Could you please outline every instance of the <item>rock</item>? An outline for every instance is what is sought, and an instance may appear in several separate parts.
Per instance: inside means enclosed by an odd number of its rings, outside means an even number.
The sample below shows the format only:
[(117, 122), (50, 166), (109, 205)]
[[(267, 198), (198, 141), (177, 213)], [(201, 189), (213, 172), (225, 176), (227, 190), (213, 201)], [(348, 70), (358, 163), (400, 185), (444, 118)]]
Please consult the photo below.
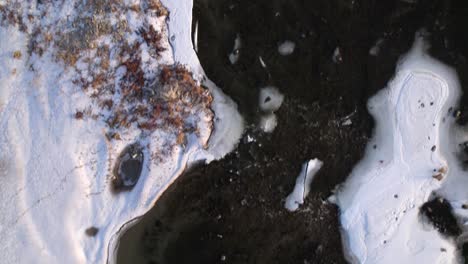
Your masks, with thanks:
[(142, 151), (142, 147), (137, 143), (135, 143), (126, 147), (122, 152), (118, 158), (114, 170), (114, 177), (112, 182), (112, 186), (115, 191), (120, 191), (129, 190), (133, 188), (137, 183), (140, 177), (142, 170), (144, 160), (144, 156)]

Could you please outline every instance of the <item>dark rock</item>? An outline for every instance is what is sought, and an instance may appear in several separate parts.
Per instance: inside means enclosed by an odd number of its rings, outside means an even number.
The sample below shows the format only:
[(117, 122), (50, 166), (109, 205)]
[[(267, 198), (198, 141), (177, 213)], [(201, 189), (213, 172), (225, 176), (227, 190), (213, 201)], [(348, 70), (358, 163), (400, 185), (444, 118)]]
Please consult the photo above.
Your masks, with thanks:
[(112, 186), (114, 191), (124, 191), (131, 190), (137, 183), (139, 179), (142, 172), (144, 157), (142, 150), (142, 148), (139, 144), (135, 143), (126, 147), (121, 153), (116, 162), (113, 172)]
[(90, 227), (85, 230), (85, 234), (88, 236), (92, 237), (96, 236), (99, 231), (99, 229), (93, 226), (94, 227)]
[(442, 234), (447, 236), (454, 237), (461, 235), (461, 230), (453, 213), (452, 207), (448, 201), (442, 198), (435, 198), (423, 204), (423, 205), (420, 209), (420, 213)]

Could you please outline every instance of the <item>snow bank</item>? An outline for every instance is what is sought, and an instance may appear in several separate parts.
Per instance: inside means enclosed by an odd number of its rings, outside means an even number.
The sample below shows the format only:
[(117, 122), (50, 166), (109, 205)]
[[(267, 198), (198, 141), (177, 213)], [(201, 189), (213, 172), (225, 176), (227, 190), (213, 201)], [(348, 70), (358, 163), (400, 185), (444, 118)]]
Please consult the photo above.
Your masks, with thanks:
[(188, 66), (194, 74), (196, 79), (200, 80), (205, 86), (209, 88), (213, 96), (213, 101), (212, 108), (216, 116), (215, 119), (216, 125), (213, 133), (211, 134), (208, 151), (211, 154), (207, 161), (221, 158), (227, 153), (233, 150), (239, 141), (244, 130), (244, 122), (242, 117), (237, 110), (237, 106), (234, 101), (227, 96), (212, 82), (207, 77), (192, 46), (191, 37), (191, 29), (193, 0), (162, 0), (162, 2), (168, 9), (170, 13), (168, 24), (170, 35), (171, 45), (173, 49), (174, 56), (174, 60)]
[[(99, 1), (84, 2), (71, 0), (65, 0), (61, 5), (56, 2), (23, 1), (16, 4), (4, 3), (0, 11), (0, 174), (2, 180), (0, 187), (0, 237), (0, 263), (35, 263), (39, 258), (41, 263), (114, 263), (120, 234), (150, 209), (162, 193), (193, 161), (218, 159), (233, 149), (243, 131), (243, 123), (235, 104), (210, 82), (204, 82), (213, 97), (212, 106), (215, 116), (197, 107), (190, 108), (186, 122), (193, 122), (197, 133), (189, 133), (179, 142), (177, 131), (162, 128), (144, 132), (134, 124), (127, 123), (128, 128), (110, 138), (108, 130), (110, 111), (98, 106), (94, 99), (93, 89), (85, 90), (79, 83), (113, 81), (110, 85), (120, 86), (121, 77), (136, 67), (144, 66), (142, 75), (147, 79), (154, 78), (161, 64), (183, 63), (195, 72), (195, 78), (201, 82), (205, 76), (194, 52), (190, 37), (192, 2), (183, 0), (167, 0), (171, 15), (168, 33), (165, 29), (165, 18), (146, 6), (144, 12), (140, 12), (140, 1), (110, 2), (111, 10), (127, 5), (122, 12), (106, 13), (108, 8)], [(143, 146), (144, 164), (140, 178), (131, 191), (116, 193), (111, 191), (112, 170), (121, 151), (137, 141)], [(123, 40), (133, 44), (139, 37), (138, 30), (150, 24), (161, 36), (160, 43), (154, 43), (160, 36), (146, 31), (148, 41), (136, 52), (141, 55), (141, 63), (136, 65), (131, 61), (123, 68), (123, 62), (115, 59), (117, 47)], [(92, 75), (99, 64), (108, 68), (100, 79)], [(17, 14), (21, 22), (6, 20), (5, 11)], [(96, 5), (96, 15), (81, 11), (81, 7)], [(115, 103), (125, 97), (115, 91), (110, 97)], [(109, 28), (124, 28), (122, 36)], [(150, 49), (149, 44), (159, 45), (156, 54)], [(109, 48), (103, 53), (95, 45)], [(173, 97), (174, 90), (168, 90), (167, 96)], [(106, 54), (110, 57), (108, 62), (102, 63)], [(167, 39), (171, 39), (172, 50)], [(128, 54), (121, 58), (128, 60)]]
[(285, 208), (290, 211), (294, 211), (298, 209), (301, 204), (303, 204), (305, 199), (309, 193), (311, 184), (317, 172), (322, 168), (323, 162), (317, 159), (312, 159), (304, 164), (301, 171), (296, 180), (296, 183), (294, 189), (290, 195), (286, 199), (285, 204)]
[[(432, 192), (440, 192), (454, 198), (454, 185), (447, 185), (449, 181), (459, 182), (460, 177), (452, 173), (458, 170), (452, 147), (453, 136), (451, 132), (456, 122), (449, 110), (457, 105), (460, 94), (459, 82), (453, 69), (430, 57), (426, 52), (427, 47), (422, 34), (418, 34), (411, 50), (400, 60), (394, 77), (385, 88), (369, 100), (368, 109), (377, 122), (374, 135), (367, 148), (365, 157), (353, 170), (347, 181), (337, 192), (336, 201), (340, 208), (341, 213), (340, 217), (345, 247), (350, 261), (354, 263), (456, 263), (458, 259), (457, 247), (452, 240), (442, 236), (432, 227), (424, 226), (420, 221), (419, 209), (428, 199)], [(466, 190), (459, 198), (467, 199)], [(463, 187), (459, 184), (460, 195)]]

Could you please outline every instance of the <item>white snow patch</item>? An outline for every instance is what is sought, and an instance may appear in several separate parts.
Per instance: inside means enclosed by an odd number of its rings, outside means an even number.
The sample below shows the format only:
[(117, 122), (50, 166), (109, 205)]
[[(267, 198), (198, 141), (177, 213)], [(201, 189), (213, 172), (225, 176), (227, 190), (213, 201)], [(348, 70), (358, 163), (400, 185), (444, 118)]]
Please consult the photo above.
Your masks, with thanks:
[(269, 133), (273, 132), (277, 125), (277, 119), (274, 113), (276, 111), (280, 108), (282, 103), (284, 99), (284, 95), (280, 93), (276, 87), (269, 86), (261, 89), (259, 96), (259, 107), (264, 113), (260, 118), (259, 122), (259, 126), (264, 132)]
[(234, 44), (232, 52), (229, 55), (229, 59), (232, 65), (233, 64), (237, 63), (238, 60), (240, 55), (240, 50), (242, 47), (242, 42), (239, 34), (238, 33), (234, 41)]
[(348, 126), (352, 125), (352, 120), (348, 118), (349, 119), (345, 119), (341, 124), (343, 126)]
[(277, 125), (277, 118), (275, 114), (273, 113), (269, 113), (271, 114), (267, 114), (261, 117), (259, 127), (266, 133), (272, 133), (276, 127)]
[(195, 27), (195, 29), (193, 35), (193, 43), (195, 52), (198, 52), (198, 35), (199, 25), (199, 21), (197, 21)]
[[(456, 244), (450, 239), (442, 236), (434, 228), (425, 226), (420, 222), (419, 209), (434, 191), (444, 191), (451, 198), (455, 196), (453, 187), (445, 184), (450, 181), (458, 182), (463, 175), (455, 176), (452, 172), (457, 166), (451, 146), (451, 128), (454, 124), (454, 118), (447, 116), (448, 110), (457, 104), (460, 94), (458, 79), (454, 70), (429, 56), (426, 52), (427, 47), (422, 35), (418, 34), (413, 47), (399, 62), (395, 75), (386, 88), (382, 90), (369, 100), (368, 109), (377, 122), (374, 135), (367, 148), (365, 157), (353, 170), (347, 181), (337, 192), (336, 200), (341, 212), (340, 217), (343, 239), (349, 261), (355, 263), (458, 263), (458, 254)], [(464, 180), (465, 185), (454, 186), (464, 193), (458, 198), (468, 198), (466, 193), (467, 179)], [(442, 171), (440, 180), (434, 177), (434, 169)], [(438, 148), (431, 150), (433, 146)]]
[(336, 47), (333, 53), (332, 58), (333, 62), (336, 63), (342, 63), (343, 61), (342, 55), (341, 53), (341, 49), (338, 47)]
[(280, 108), (282, 103), (284, 99), (284, 95), (279, 92), (278, 88), (270, 86), (266, 87), (265, 87), (260, 90), (259, 99), (259, 106), (262, 111), (267, 112), (274, 112)]
[(207, 161), (221, 158), (225, 155), (233, 150), (239, 141), (244, 131), (244, 122), (242, 117), (238, 111), (236, 103), (222, 92), (215, 84), (208, 79), (204, 71), (194, 50), (191, 40), (191, 31), (193, 0), (162, 0), (163, 5), (170, 11), (168, 25), (170, 33), (171, 44), (173, 48), (173, 53), (175, 61), (188, 66), (188, 67), (194, 74), (195, 79), (202, 81), (205, 86), (209, 88), (213, 96), (212, 108), (215, 113), (215, 128), (210, 137), (208, 151), (211, 154)]
[(291, 194), (286, 198), (285, 207), (288, 211), (293, 211), (298, 210), (299, 206), (303, 204), (305, 199), (310, 191), (310, 186), (317, 172), (322, 168), (323, 162), (317, 159), (312, 159), (304, 164), (301, 171), (296, 180), (295, 186)]
[(369, 54), (373, 56), (378, 56), (379, 52), (380, 54), (381, 45), (382, 45), (384, 41), (385, 40), (381, 38), (379, 39), (378, 39), (374, 45), (374, 46), (371, 47), (369, 51)]
[(259, 61), (262, 67), (265, 68), (267, 67), (264, 61), (260, 55), (259, 57)]
[(289, 40), (287, 40), (278, 45), (278, 51), (280, 55), (285, 56), (291, 55), (294, 51), (296, 46), (295, 43)]

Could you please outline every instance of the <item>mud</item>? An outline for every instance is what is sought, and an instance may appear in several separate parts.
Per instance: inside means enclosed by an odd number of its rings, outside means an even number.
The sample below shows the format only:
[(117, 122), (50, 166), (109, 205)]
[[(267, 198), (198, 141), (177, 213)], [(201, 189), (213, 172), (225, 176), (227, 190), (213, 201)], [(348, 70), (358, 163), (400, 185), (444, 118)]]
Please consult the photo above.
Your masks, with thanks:
[[(468, 22), (468, 11), (462, 1), (410, 1), (304, 0), (195, 0), (194, 23), (199, 22), (198, 55), (208, 76), (238, 103), (241, 112), (250, 125), (236, 151), (220, 161), (193, 167), (171, 186), (148, 214), (122, 237), (118, 263), (345, 263), (340, 237), (337, 207), (326, 201), (336, 186), (344, 181), (353, 167), (362, 157), (364, 148), (372, 132), (373, 121), (366, 109), (367, 99), (384, 86), (393, 74), (398, 58), (410, 48), (416, 31), (424, 27), (431, 33), (432, 55), (457, 68), (465, 91), (467, 75), (468, 36), (460, 31)], [(284, 199), (292, 189), (303, 162), (317, 157), (325, 163), (312, 184), (312, 191), (298, 211), (291, 213), (284, 209)], [(285, 101), (277, 112), (278, 126), (272, 134), (262, 133), (257, 127), (259, 117), (258, 100), (259, 89), (269, 85), (276, 86), (285, 96)], [(229, 58), (237, 34), (243, 39), (237, 63), (232, 65)], [(287, 40), (295, 42), (295, 50), (291, 55), (283, 56), (278, 53), (278, 45)], [(460, 123), (468, 122), (468, 96), (463, 96)], [(368, 53), (380, 38), (379, 52), (375, 56)], [(264, 61), (266, 68), (262, 66), (259, 57)], [(339, 48), (339, 58), (335, 52)]]

